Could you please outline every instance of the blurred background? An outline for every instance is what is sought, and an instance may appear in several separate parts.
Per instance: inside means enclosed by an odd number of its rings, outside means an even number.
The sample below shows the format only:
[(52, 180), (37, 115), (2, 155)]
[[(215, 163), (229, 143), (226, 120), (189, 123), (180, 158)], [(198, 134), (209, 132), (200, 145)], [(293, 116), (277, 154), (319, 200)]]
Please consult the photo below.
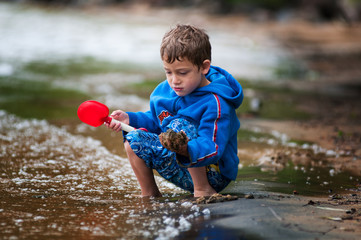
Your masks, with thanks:
[(193, 231), (193, 237), (197, 234), (193, 222), (197, 216), (204, 217), (199, 222), (206, 221), (207, 216), (197, 207), (183, 209), (178, 200), (188, 194), (157, 178), (166, 199), (153, 202), (134, 200), (134, 195), (139, 194), (139, 189), (123, 149), (121, 136), (102, 127), (94, 128), (80, 122), (76, 114), (79, 104), (86, 100), (93, 99), (105, 103), (111, 110), (147, 111), (150, 92), (165, 78), (159, 54), (159, 47), (164, 33), (178, 23), (193, 24), (207, 30), (212, 44), (212, 63), (229, 71), (243, 85), (245, 96), (244, 102), (237, 112), (242, 124), (238, 137), (240, 163), (238, 180), (225, 191), (237, 195), (245, 194), (257, 186), (263, 190), (291, 193), (295, 190), (302, 195), (326, 195), (332, 192), (342, 192), (360, 183), (361, 167), (361, 27), (361, 0), (178, 0), (34, 0), (0, 1), (0, 204), (0, 229), (7, 240), (12, 237), (25, 238), (38, 235), (69, 237), (122, 236), (128, 239), (178, 236), (181, 232)]
[[(355, 0), (309, 1), (305, 0), (291, 1), (280, 0), (268, 1), (259, 0), (255, 1), (240, 0), (214, 1), (198, 0), (190, 1), (125, 1), (116, 0), (64, 1), (47, 0), (35, 1), (19, 0), (15, 1), (1, 1), (0, 58), (0, 75), (3, 81), (20, 75), (37, 80), (44, 78), (53, 85), (60, 85), (79, 90), (86, 94), (105, 93), (103, 98), (118, 97), (122, 94), (112, 94), (110, 88), (127, 89), (122, 86), (127, 82), (143, 81), (158, 82), (164, 78), (159, 57), (159, 45), (164, 32), (177, 23), (195, 24), (207, 30), (211, 38), (213, 49), (213, 64), (222, 66), (246, 84), (262, 81), (277, 82), (299, 90), (306, 88), (324, 92), (359, 92), (360, 64), (359, 24), (361, 12), (361, 1)], [(266, 103), (261, 110), (262, 94), (258, 92), (258, 98), (243, 106), (242, 114), (255, 115), (268, 118), (292, 118), (291, 113), (297, 114), (292, 106), (281, 112), (277, 112)], [(22, 116), (34, 117), (35, 112), (26, 107), (22, 109), (16, 102), (22, 100), (11, 97), (7, 98), (2, 92), (4, 100), (0, 103), (2, 108)], [(125, 107), (137, 101), (131, 100), (122, 105), (108, 99), (103, 100), (115, 107)], [(60, 119), (51, 106), (47, 118)], [(91, 74), (98, 75), (94, 80), (87, 79)], [(147, 99), (144, 92), (135, 95)], [(247, 97), (256, 94), (251, 88)], [(40, 103), (39, 111), (46, 106)], [(127, 75), (118, 78), (117, 74)]]

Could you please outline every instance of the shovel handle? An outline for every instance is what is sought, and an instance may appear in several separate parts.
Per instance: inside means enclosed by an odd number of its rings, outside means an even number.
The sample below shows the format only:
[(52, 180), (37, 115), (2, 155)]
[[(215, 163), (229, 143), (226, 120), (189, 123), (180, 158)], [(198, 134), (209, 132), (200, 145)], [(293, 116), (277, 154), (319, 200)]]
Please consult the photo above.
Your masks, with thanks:
[(112, 122), (116, 123), (120, 123), (123, 131), (129, 132), (135, 130), (135, 128), (131, 127), (131, 126), (117, 120), (110, 117), (108, 117), (103, 121), (109, 124)]

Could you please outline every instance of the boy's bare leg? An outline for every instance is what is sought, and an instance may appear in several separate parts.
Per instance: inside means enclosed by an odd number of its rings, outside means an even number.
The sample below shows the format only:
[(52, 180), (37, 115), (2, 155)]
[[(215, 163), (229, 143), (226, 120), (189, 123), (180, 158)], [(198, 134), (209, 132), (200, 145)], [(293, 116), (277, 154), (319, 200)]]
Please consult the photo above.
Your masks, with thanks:
[(209, 196), (210, 196), (216, 193), (216, 192), (209, 183), (208, 180), (206, 172), (206, 167), (198, 167), (196, 168), (188, 168), (188, 170), (191, 175), (193, 181), (194, 187), (194, 197)]
[(129, 160), (133, 170), (137, 178), (141, 188), (141, 192), (142, 196), (151, 196), (158, 197), (162, 196), (156, 184), (153, 173), (152, 169), (148, 168), (143, 160), (136, 155), (131, 148), (128, 142), (129, 141), (125, 141), (124, 146)]

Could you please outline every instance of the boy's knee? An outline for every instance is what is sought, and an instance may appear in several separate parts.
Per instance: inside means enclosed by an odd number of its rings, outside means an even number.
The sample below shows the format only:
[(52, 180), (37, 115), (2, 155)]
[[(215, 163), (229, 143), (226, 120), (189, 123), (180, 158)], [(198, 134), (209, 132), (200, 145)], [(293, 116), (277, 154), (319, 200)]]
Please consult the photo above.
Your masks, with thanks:
[(144, 132), (141, 130), (135, 130), (130, 132), (125, 136), (126, 140), (127, 140), (133, 143), (134, 142), (143, 142), (145, 137)]
[(133, 151), (128, 141), (126, 139), (124, 142), (124, 146), (125, 150), (127, 153), (132, 152), (133, 152)]

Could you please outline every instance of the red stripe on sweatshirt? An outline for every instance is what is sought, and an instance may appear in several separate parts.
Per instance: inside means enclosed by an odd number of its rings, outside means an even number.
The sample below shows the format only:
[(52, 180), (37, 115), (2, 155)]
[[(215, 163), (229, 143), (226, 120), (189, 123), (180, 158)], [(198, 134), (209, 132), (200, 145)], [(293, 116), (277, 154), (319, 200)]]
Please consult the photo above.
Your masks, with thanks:
[(214, 143), (216, 140), (218, 129), (218, 122), (221, 116), (221, 108), (220, 101), (217, 95), (215, 94), (213, 94), (216, 100), (217, 104), (217, 117), (214, 123), (214, 128), (213, 139)]
[(221, 106), (220, 101), (217, 95), (215, 94), (213, 94), (217, 103), (217, 117), (215, 121), (214, 122), (213, 136), (212, 139), (215, 144), (216, 150), (216, 151), (203, 157), (198, 159), (198, 161), (202, 161), (207, 158), (213, 157), (213, 156), (217, 155), (218, 151), (218, 145), (214, 142), (216, 142), (216, 140), (218, 129), (218, 122), (221, 116)]

